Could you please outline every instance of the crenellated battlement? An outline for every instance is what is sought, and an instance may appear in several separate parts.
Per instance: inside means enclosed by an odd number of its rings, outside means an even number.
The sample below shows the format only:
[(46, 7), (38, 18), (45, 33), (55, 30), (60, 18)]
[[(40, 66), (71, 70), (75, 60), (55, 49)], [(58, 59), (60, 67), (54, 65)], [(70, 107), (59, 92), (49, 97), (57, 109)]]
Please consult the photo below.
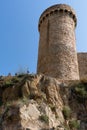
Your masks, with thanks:
[(75, 23), (75, 27), (77, 24), (77, 20), (75, 11), (69, 6), (64, 4), (59, 4), (52, 6), (45, 10), (40, 17), (39, 21), (39, 25), (38, 26), (40, 32), (40, 28), (41, 24), (45, 21), (44, 20), (55, 14), (59, 15), (57, 14), (59, 14), (63, 15), (61, 14), (65, 15), (63, 14), (70, 16), (73, 20)]

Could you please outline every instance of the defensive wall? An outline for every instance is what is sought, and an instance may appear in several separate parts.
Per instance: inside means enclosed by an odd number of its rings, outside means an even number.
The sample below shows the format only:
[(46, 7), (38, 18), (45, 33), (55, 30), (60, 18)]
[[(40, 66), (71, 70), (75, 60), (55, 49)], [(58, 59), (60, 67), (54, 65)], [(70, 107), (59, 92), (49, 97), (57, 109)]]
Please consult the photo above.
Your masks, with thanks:
[(77, 53), (78, 58), (78, 62), (79, 70), (80, 79), (87, 79), (87, 53), (86, 52), (84, 53)]

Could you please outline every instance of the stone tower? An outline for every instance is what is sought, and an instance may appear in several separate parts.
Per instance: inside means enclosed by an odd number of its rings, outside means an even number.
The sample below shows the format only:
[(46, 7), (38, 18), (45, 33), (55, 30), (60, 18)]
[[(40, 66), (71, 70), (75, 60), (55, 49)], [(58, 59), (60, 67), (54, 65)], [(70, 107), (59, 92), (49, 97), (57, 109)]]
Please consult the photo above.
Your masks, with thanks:
[(37, 73), (42, 73), (46, 75), (54, 77), (59, 79), (70, 80), (78, 80), (79, 78), (78, 64), (77, 57), (76, 47), (75, 32), (75, 28), (77, 23), (77, 19), (74, 11), (70, 6), (63, 4), (59, 4), (50, 7), (43, 12), (39, 20), (39, 30), (40, 34), (39, 47), (38, 62), (37, 69)]

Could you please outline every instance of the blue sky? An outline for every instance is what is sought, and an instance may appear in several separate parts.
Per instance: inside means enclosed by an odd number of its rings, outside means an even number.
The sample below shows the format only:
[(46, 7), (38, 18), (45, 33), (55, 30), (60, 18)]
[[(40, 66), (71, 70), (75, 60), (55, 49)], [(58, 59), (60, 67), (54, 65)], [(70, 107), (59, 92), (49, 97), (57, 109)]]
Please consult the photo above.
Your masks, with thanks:
[(24, 71), (28, 69), (32, 73), (36, 73), (36, 71), (38, 52), (39, 35), (38, 28), (38, 21), (41, 14), (45, 9), (52, 5), (62, 3), (68, 4), (74, 8), (77, 14), (78, 22), (76, 30), (76, 35), (77, 51), (80, 52), (86, 52), (87, 50), (87, 5), (87, 0), (82, 1), (82, 0), (38, 0), (39, 1), (31, 0), (0, 0), (0, 75), (7, 75), (10, 71), (10, 73), (14, 74), (15, 72)]

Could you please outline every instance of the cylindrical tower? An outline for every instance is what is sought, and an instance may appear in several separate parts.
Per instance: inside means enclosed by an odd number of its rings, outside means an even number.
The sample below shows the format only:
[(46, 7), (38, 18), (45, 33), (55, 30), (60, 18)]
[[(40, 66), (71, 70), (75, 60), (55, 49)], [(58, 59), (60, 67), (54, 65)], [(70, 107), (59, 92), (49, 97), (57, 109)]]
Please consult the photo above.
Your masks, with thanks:
[(63, 4), (59, 4), (50, 7), (43, 12), (39, 20), (39, 30), (40, 34), (39, 47), (38, 60), (37, 69), (37, 73), (42, 73), (49, 76), (55, 77), (60, 79), (69, 80), (78, 80), (79, 78), (78, 64), (77, 57), (76, 47), (75, 34), (75, 28), (77, 23), (77, 19), (74, 11), (70, 6)]

